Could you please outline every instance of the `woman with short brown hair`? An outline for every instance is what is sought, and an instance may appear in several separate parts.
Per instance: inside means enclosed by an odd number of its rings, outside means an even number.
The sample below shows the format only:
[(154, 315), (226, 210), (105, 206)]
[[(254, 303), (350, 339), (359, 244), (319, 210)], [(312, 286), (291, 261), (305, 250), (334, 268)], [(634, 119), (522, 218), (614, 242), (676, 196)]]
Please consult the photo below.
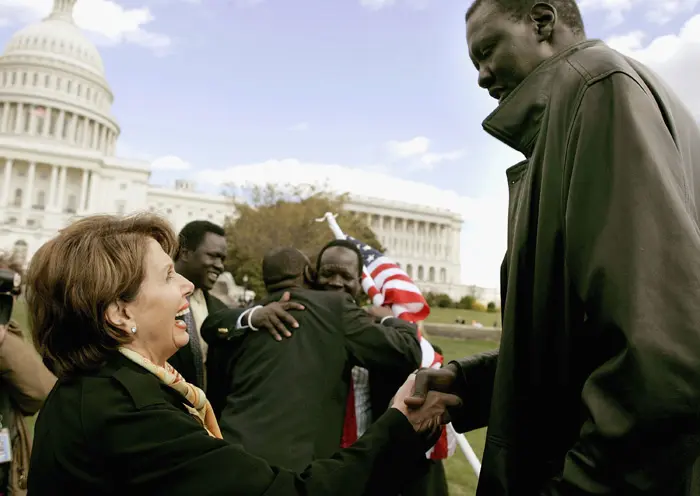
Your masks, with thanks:
[(175, 236), (167, 222), (150, 214), (126, 218), (99, 216), (79, 220), (42, 247), (33, 258), (28, 276), (28, 298), (35, 342), (46, 363), (60, 378), (38, 417), (28, 488), (32, 496), (68, 494), (113, 495), (131, 494), (198, 495), (358, 495), (372, 493), (371, 474), (400, 478), (403, 467), (422, 457), (427, 446), (418, 431), (430, 430), (447, 405), (459, 401), (453, 396), (430, 392), (434, 401), (417, 411), (407, 409), (404, 400), (412, 391), (411, 377), (398, 392), (391, 408), (353, 447), (338, 453), (333, 459), (316, 461), (301, 474), (272, 468), (264, 461), (221, 439), (221, 434), (210, 405), (201, 389), (187, 383), (166, 361), (190, 339), (181, 317), (188, 312), (188, 297), (194, 286), (174, 271), (172, 256), (177, 248)]

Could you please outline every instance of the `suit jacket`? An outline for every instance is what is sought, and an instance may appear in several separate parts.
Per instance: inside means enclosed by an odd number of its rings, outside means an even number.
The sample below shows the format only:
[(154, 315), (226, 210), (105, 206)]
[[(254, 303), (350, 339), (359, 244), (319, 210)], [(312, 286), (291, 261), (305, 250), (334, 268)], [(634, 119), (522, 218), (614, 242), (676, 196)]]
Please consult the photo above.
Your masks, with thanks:
[[(209, 318), (203, 326), (203, 334), (210, 346), (210, 365), (208, 370), (211, 385), (219, 378), (220, 390), (211, 389), (209, 395), (217, 412), (224, 437), (231, 442), (241, 444), (249, 451), (275, 464), (294, 470), (300, 470), (313, 460), (329, 456), (339, 448), (345, 415), (351, 367), (359, 364), (380, 376), (400, 376), (404, 379), (420, 365), (420, 349), (414, 325), (406, 322), (393, 328), (378, 324), (345, 293), (327, 292), (296, 288), (291, 290), (293, 300), (304, 305), (306, 310), (291, 312), (300, 324), (292, 338), (277, 342), (266, 332), (249, 332), (239, 340), (225, 341), (216, 339), (219, 329), (234, 329), (242, 310), (230, 309)], [(279, 300), (279, 294), (272, 294), (270, 300)]]
[(36, 496), (72, 495), (113, 496), (128, 494), (144, 494), (176, 496), (212, 496), (229, 495), (252, 496), (309, 496), (378, 494), (372, 484), (381, 484), (382, 474), (400, 478), (397, 468), (425, 449), (423, 441), (400, 412), (393, 409), (375, 424), (365, 437), (352, 448), (344, 450), (330, 459), (316, 461), (302, 474), (272, 467), (265, 461), (226, 441), (210, 437), (195, 418), (188, 413), (179, 394), (159, 381), (156, 376), (119, 354), (114, 354), (101, 369), (91, 373), (60, 380), (49, 395), (38, 417), (28, 483), (29, 494)]
[[(204, 384), (198, 384), (194, 358), (191, 344), (188, 344), (177, 351), (168, 361), (185, 379), (188, 382), (203, 389)], [(209, 315), (228, 308), (225, 303), (212, 295), (207, 291), (203, 291), (204, 297), (207, 307)]]

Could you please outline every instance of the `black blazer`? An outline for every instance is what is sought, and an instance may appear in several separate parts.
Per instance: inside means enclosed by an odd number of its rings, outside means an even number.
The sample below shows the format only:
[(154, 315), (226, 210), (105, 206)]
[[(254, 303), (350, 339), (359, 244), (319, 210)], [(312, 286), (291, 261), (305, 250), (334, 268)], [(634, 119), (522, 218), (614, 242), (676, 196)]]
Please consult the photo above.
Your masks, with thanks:
[[(266, 331), (248, 332), (240, 339), (229, 341), (219, 339), (219, 329), (234, 330), (242, 309), (230, 309), (208, 318), (202, 327), (203, 336), (209, 343), (209, 396), (220, 419), (221, 428), (225, 438), (274, 464), (293, 470), (301, 470), (314, 459), (326, 458), (339, 449), (342, 433), (352, 365), (366, 366), (378, 378), (385, 377), (394, 386), (393, 393), (420, 364), (420, 349), (414, 324), (396, 320), (393, 328), (378, 324), (345, 293), (293, 288), (291, 292), (293, 300), (304, 305), (306, 310), (291, 312), (300, 324), (292, 338), (277, 342)], [(268, 299), (277, 301), (281, 295), (274, 294)]]
[[(191, 345), (189, 344), (179, 349), (168, 361), (185, 379), (186, 381), (203, 389), (205, 385), (197, 383), (197, 377), (193, 354)], [(208, 310), (209, 315), (228, 308), (226, 304), (217, 298), (213, 296), (207, 291), (203, 291), (204, 297)]]
[(223, 440), (212, 438), (184, 408), (182, 397), (140, 366), (117, 354), (95, 373), (60, 380), (49, 395), (37, 420), (28, 483), (29, 496), (81, 495), (100, 496), (134, 495), (201, 496), (239, 495), (244, 496), (311, 496), (379, 494), (384, 477), (401, 479), (401, 467), (427, 448), (401, 412), (392, 409), (353, 447), (340, 452), (330, 459), (316, 461), (302, 474), (270, 467), (268, 463)]

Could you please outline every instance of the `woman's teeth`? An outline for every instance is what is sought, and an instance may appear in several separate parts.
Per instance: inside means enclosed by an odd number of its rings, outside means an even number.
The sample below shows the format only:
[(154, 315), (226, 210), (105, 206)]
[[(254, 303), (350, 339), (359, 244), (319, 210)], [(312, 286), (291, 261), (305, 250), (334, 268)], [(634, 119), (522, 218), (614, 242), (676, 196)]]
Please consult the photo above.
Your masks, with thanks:
[(183, 310), (179, 311), (176, 315), (176, 318), (183, 317), (187, 314), (191, 312), (190, 311), (189, 307), (188, 307)]

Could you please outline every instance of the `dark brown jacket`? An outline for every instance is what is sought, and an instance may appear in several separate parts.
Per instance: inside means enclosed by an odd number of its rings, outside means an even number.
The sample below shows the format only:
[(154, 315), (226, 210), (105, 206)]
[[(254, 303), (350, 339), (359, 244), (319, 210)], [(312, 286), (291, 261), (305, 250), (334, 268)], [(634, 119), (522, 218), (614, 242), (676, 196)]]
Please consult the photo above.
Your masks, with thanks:
[(484, 122), (485, 131), (524, 154), (527, 160), (507, 170), (509, 191), (508, 246), (502, 269), (503, 330), (500, 351), (462, 361), (464, 408), (453, 422), (463, 431), (489, 424), (478, 496), (563, 495), (653, 495), (676, 496), (692, 494), (688, 487), (690, 467), (700, 454), (700, 227), (697, 220), (700, 197), (700, 132), (690, 112), (654, 73), (597, 41), (585, 41), (542, 63)]

